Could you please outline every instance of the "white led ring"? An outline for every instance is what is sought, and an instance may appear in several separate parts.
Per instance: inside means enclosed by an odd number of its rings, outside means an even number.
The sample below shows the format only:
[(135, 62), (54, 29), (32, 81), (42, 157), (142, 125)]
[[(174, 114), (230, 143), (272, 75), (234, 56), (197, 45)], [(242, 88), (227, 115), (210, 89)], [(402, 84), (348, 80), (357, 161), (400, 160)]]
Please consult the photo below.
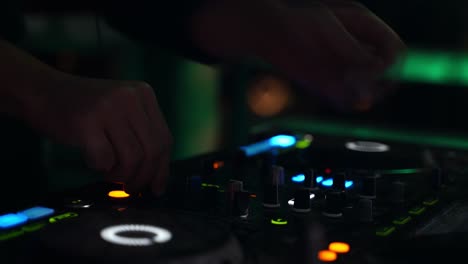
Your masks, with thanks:
[(367, 152), (385, 152), (389, 150), (390, 148), (388, 145), (376, 142), (364, 141), (356, 141), (354, 142), (347, 142), (345, 146), (346, 146), (346, 148), (354, 151)]
[[(102, 239), (110, 243), (125, 246), (134, 246), (138, 247), (145, 246), (150, 246), (156, 243), (160, 244), (165, 243), (171, 240), (172, 236), (171, 232), (166, 229), (154, 226), (148, 225), (131, 224), (122, 225), (110, 226), (103, 229), (100, 234)], [(128, 237), (120, 235), (123, 232), (135, 232), (148, 233), (153, 235), (153, 238), (143, 237)]]

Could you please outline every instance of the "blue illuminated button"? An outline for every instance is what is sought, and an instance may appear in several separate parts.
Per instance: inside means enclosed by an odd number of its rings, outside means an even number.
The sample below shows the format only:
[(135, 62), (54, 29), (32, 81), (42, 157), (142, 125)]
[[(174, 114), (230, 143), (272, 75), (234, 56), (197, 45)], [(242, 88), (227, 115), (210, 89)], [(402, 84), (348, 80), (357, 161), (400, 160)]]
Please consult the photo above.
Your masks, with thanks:
[(1, 215), (0, 218), (0, 230), (2, 229), (6, 229), (15, 227), (23, 224), (27, 222), (28, 218), (26, 215), (19, 213), (15, 214), (11, 213), (9, 214)]
[(292, 181), (297, 183), (301, 183), (305, 181), (305, 176), (304, 174), (300, 174), (292, 177)]
[(27, 216), (32, 221), (44, 218), (54, 214), (55, 210), (50, 208), (38, 206), (34, 207), (33, 207), (20, 212), (18, 213), (20, 213)]

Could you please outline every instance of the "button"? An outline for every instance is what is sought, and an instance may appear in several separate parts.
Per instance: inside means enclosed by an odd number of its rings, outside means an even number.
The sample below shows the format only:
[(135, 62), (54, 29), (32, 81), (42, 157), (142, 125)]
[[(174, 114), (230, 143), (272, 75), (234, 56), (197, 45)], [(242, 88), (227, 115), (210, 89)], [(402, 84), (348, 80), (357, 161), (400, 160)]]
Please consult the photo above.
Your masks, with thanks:
[(129, 197), (130, 195), (124, 191), (122, 190), (112, 190), (114, 191), (110, 191), (108, 194), (109, 197), (117, 199), (124, 199)]
[(279, 194), (279, 186), (284, 184), (284, 168), (280, 166), (273, 165), (268, 171), (265, 179), (263, 203), (264, 207), (271, 208), (276, 208), (280, 207)]
[(343, 254), (344, 253), (348, 253), (350, 250), (350, 245), (344, 242), (333, 242), (331, 243), (330, 243), (328, 248), (329, 250), (334, 252)]
[(412, 218), (409, 216), (405, 216), (398, 218), (392, 221), (394, 222), (391, 223), (398, 225), (403, 225), (409, 222)]
[(388, 236), (396, 230), (397, 229), (393, 226), (389, 226), (380, 228), (376, 231), (376, 235), (379, 236), (384, 237)]
[(318, 258), (320, 261), (327, 262), (332, 262), (336, 260), (337, 260), (337, 254), (335, 252), (328, 250), (322, 250), (318, 252)]
[(292, 209), (293, 211), (301, 213), (305, 213), (310, 212), (311, 208), (310, 204), (311, 202), (311, 194), (309, 190), (304, 188), (305, 189), (300, 189), (296, 190), (294, 198), (294, 203)]
[(81, 209), (90, 208), (93, 204), (93, 202), (87, 200), (77, 199), (68, 199), (66, 200), (65, 201), (65, 207), (72, 208), (77, 208)]
[(275, 218), (277, 219), (271, 219), (270, 223), (274, 225), (287, 225), (288, 223), (288, 221), (284, 219), (280, 218)]
[(422, 206), (417, 206), (419, 207), (415, 207), (409, 210), (409, 213), (413, 215), (421, 215), (426, 209), (426, 208)]
[(432, 206), (436, 204), (436, 202), (437, 204), (439, 200), (437, 199), (428, 199), (424, 201), (423, 204), (428, 206)]
[(27, 222), (28, 218), (26, 215), (19, 213), (14, 214), (12, 213), (8, 213), (10, 214), (1, 215), (0, 218), (0, 230), (3, 229), (7, 229), (15, 227), (23, 224)]
[(372, 222), (373, 220), (373, 201), (370, 199), (360, 199), (357, 204), (356, 206), (356, 210), (357, 216), (360, 222)]
[(66, 213), (49, 218), (49, 222), (52, 223), (56, 223), (62, 220), (68, 219), (70, 218), (74, 218), (78, 216), (78, 214), (73, 212), (68, 212)]
[(37, 207), (33, 207), (20, 212), (19, 213), (26, 215), (28, 219), (34, 221), (34, 220), (38, 220), (49, 216), (53, 214), (54, 214), (55, 210), (54, 209), (40, 206), (35, 206)]

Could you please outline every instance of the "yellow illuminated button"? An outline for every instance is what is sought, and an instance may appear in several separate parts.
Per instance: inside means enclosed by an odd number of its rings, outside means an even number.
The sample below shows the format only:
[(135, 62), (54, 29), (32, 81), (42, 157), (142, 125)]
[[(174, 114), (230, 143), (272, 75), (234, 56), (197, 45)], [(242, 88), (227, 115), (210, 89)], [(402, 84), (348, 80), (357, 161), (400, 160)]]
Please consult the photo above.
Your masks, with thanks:
[(389, 227), (384, 227), (377, 230), (376, 233), (377, 236), (385, 237), (388, 236), (396, 230), (397, 229), (393, 226), (387, 226)]
[(424, 205), (431, 206), (436, 204), (439, 200), (437, 199), (427, 199), (429, 200), (425, 200), (423, 203)]
[(108, 194), (109, 197), (114, 198), (122, 199), (123, 198), (128, 198), (130, 195), (124, 191), (120, 190), (113, 190), (115, 191), (110, 191)]
[(393, 221), (393, 224), (399, 225), (403, 225), (409, 222), (412, 218), (409, 216), (406, 216), (398, 218)]
[(409, 210), (409, 213), (413, 215), (419, 215), (423, 213), (426, 209), (425, 207), (421, 206), (417, 207), (415, 207)]
[(329, 250), (334, 252), (337, 253), (348, 253), (350, 250), (350, 245), (346, 243), (342, 242), (333, 242), (329, 244)]
[(327, 262), (332, 262), (336, 260), (337, 260), (337, 254), (335, 252), (328, 250), (322, 250), (318, 252), (318, 258), (320, 261)]

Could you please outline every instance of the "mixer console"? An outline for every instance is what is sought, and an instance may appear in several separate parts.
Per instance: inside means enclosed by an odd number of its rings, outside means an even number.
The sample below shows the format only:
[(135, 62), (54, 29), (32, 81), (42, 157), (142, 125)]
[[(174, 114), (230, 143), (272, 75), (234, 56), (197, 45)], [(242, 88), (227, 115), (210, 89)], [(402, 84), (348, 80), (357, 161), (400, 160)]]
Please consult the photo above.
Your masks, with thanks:
[(463, 249), (467, 249), (468, 207), (465, 195), (468, 185), (465, 172), (466, 154), (462, 152), (394, 142), (377, 142), (310, 134), (306, 132), (275, 131), (253, 136), (250, 143), (233, 150), (211, 153), (173, 162), (168, 190), (163, 197), (154, 197), (148, 193), (126, 194), (121, 185), (113, 183), (96, 183), (60, 193), (54, 193), (45, 201), (31, 201), (31, 208), (22, 208), (0, 215), (0, 255), (12, 263), (30, 263), (41, 260), (74, 263), (263, 263), (383, 263), (446, 262), (463, 256)]

